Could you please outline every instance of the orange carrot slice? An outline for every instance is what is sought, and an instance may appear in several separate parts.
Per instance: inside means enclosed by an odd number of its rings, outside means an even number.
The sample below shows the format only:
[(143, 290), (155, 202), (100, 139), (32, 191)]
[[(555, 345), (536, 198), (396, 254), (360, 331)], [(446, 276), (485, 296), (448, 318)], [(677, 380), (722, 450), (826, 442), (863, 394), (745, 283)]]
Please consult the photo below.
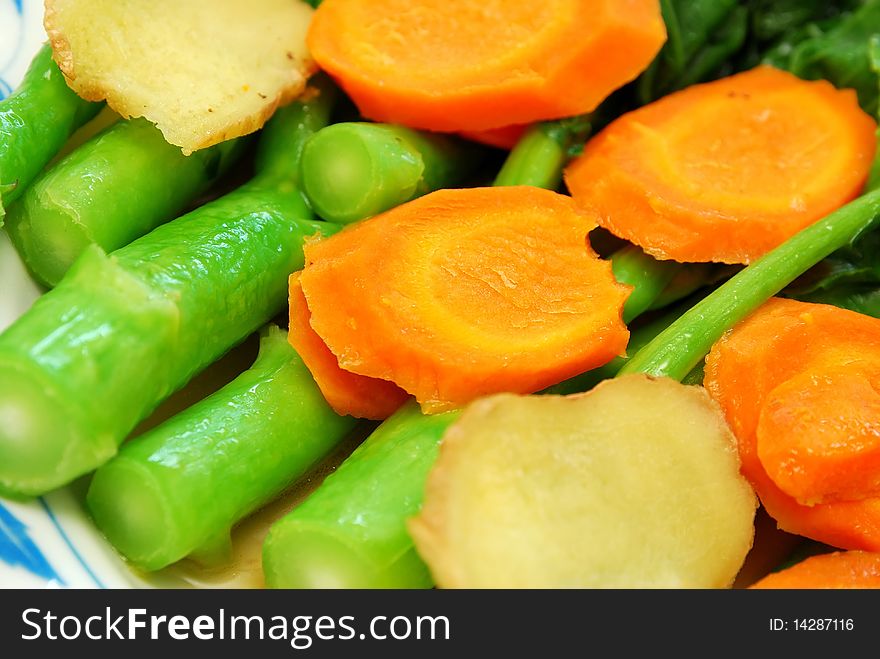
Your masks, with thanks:
[(435, 412), (460, 406), (481, 395), (505, 391), (527, 394), (602, 364), (624, 352), (629, 334), (621, 319), (621, 309), (631, 289), (615, 282), (608, 262), (599, 259), (589, 246), (587, 235), (596, 222), (569, 197), (538, 188), (518, 186), (437, 191), (350, 227), (331, 237), (305, 246), (306, 265), (300, 280), (311, 314), (311, 325), (347, 371), (392, 381), (415, 396), (425, 411)]
[[(795, 406), (784, 412), (780, 401), (786, 401), (789, 384), (816, 376), (820, 383), (824, 374), (840, 377), (836, 365), (849, 365), (855, 375), (871, 373), (880, 361), (880, 320), (831, 306), (772, 299), (718, 342), (707, 357), (704, 384), (711, 395), (721, 406), (738, 442), (742, 471), (755, 488), (765, 508), (782, 529), (838, 547), (850, 549), (880, 550), (880, 504), (873, 469), (875, 446), (850, 438), (851, 425), (837, 423), (834, 407), (829, 410), (831, 432), (838, 432), (836, 441), (822, 436), (804, 439), (798, 435), (805, 425), (786, 430), (780, 426), (786, 415), (798, 421), (807, 413), (796, 406), (810, 399), (810, 394), (795, 399)], [(806, 506), (782, 487), (803, 495), (805, 501), (829, 501)], [(793, 455), (808, 453), (807, 448), (817, 452), (800, 463), (791, 461)], [(849, 465), (852, 485), (846, 485), (841, 465)], [(807, 477), (791, 477), (800, 467), (808, 467)], [(863, 463), (858, 456), (864, 446), (867, 458)], [(830, 456), (826, 464), (823, 453)]]
[(857, 551), (848, 551), (823, 554), (810, 557), (786, 569), (766, 576), (749, 587), (756, 589), (880, 589), (880, 553)]
[(338, 414), (375, 420), (383, 420), (395, 412), (409, 396), (393, 383), (383, 380), (361, 376), (341, 369), (334, 355), (310, 326), (310, 312), (300, 284), (300, 273), (293, 273), (289, 280), (290, 323), (289, 332), (289, 341), (302, 359), (328, 403)]
[(772, 67), (760, 67), (716, 82), (693, 86), (622, 116), (589, 142), (582, 156), (568, 167), (564, 177), (574, 197), (598, 212), (600, 224), (614, 234), (635, 243), (656, 258), (688, 262), (748, 263), (859, 194), (868, 175), (876, 144), (874, 120), (860, 109), (854, 90), (837, 90), (827, 81), (808, 82)]
[(757, 431), (757, 449), (759, 460), (770, 478), (786, 493), (805, 505), (832, 501), (851, 500), (880, 495), (880, 396), (872, 383), (880, 373), (880, 365), (876, 364), (866, 373), (856, 362), (843, 367), (815, 365), (806, 372), (792, 377), (769, 393), (762, 409)]
[(549, 0), (538, 3), (515, 0), (482, 0), (473, 4), (440, 0), (388, 0), (378, 3), (367, 0), (324, 0), (314, 15), (307, 41), (311, 54), (354, 100), (363, 115), (372, 119), (437, 131), (483, 130), (590, 112), (614, 90), (637, 77), (650, 63), (665, 41), (666, 34), (658, 0)]
[(458, 134), (466, 139), (497, 148), (509, 150), (513, 148), (525, 132), (529, 126), (520, 124), (481, 131), (462, 131)]

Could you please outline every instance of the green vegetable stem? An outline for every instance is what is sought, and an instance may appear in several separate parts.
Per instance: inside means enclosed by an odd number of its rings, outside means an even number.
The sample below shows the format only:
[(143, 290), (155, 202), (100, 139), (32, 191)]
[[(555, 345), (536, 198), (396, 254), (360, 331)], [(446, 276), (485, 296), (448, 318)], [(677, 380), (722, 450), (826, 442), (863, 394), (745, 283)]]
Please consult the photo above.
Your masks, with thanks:
[(410, 402), (388, 419), (300, 506), (273, 525), (263, 547), (263, 565), (267, 586), (284, 588), (407, 588), (430, 587), (432, 582), (426, 567), (417, 554), (405, 527), (405, 520), (420, 510), (425, 480), (436, 456), (442, 434), (460, 414), (453, 412), (431, 416), (422, 415), (416, 403)]
[(0, 222), (3, 218), (4, 207), (20, 196), (30, 182), (61, 148), (69, 136), (78, 128), (98, 113), (102, 104), (86, 102), (69, 89), (60, 70), (52, 59), (52, 49), (46, 44), (36, 55), (17, 90), (0, 104)]
[(592, 117), (585, 115), (555, 121), (541, 122), (530, 127), (510, 152), (493, 183), (498, 186), (529, 185), (554, 190), (558, 188), (562, 180), (563, 169), (576, 148), (580, 148), (593, 130)]
[(117, 250), (176, 216), (235, 162), (243, 150), (244, 140), (231, 140), (184, 157), (179, 148), (167, 143), (159, 131), (145, 119), (118, 122), (74, 151), (41, 175), (30, 185), (20, 200), (9, 208), (7, 222), (10, 237), (32, 274), (43, 284), (56, 285), (87, 245), (96, 244), (106, 251)]
[(355, 427), (356, 420), (333, 413), (304, 364), (288, 342), (286, 332), (271, 324), (262, 332), (259, 356), (253, 366), (219, 391), (143, 435), (126, 443), (115, 458), (97, 470), (88, 491), (87, 504), (98, 526), (117, 549), (136, 566), (156, 570), (195, 552), (196, 558), (221, 558), (229, 553), (231, 526), (281, 493)]
[(317, 214), (326, 220), (341, 223), (348, 223), (369, 217), (429, 192), (457, 184), (470, 172), (478, 161), (480, 150), (453, 137), (393, 125), (361, 122), (336, 123), (319, 131), (306, 142), (303, 149), (301, 170), (303, 190)]
[(298, 153), (298, 145), (327, 119), (333, 94), (327, 88), (307, 103), (295, 103), (277, 112), (271, 123), (286, 127), (269, 135), (284, 142), (286, 149), (272, 149), (289, 167), (273, 166), (239, 189), (157, 229), (108, 256), (98, 246), (89, 246), (56, 288), (45, 295), (0, 336), (0, 489), (9, 494), (28, 495), (41, 494), (97, 467), (111, 458), (124, 438), (155, 406), (206, 366), (284, 309), (287, 298), (287, 276), (303, 266), (302, 242), (309, 236), (335, 231), (338, 226), (309, 220), (309, 212), (293, 181), (298, 162), (286, 155)]
[(632, 290), (624, 306), (623, 317), (624, 322), (628, 323), (652, 307), (665, 290), (668, 297), (671, 291), (668, 286), (678, 274), (689, 267), (673, 261), (659, 261), (648, 255), (637, 246), (627, 245), (611, 255), (613, 273), (618, 282), (632, 286)]

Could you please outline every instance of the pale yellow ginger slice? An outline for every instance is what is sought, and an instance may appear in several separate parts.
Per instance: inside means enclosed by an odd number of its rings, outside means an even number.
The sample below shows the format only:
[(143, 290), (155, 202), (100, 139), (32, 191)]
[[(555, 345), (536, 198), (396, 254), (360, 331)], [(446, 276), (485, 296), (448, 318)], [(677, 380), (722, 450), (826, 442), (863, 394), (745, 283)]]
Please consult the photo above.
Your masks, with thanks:
[(441, 587), (503, 588), (691, 588), (730, 587), (753, 542), (756, 496), (740, 472), (735, 440), (720, 411), (702, 388), (685, 386), (671, 380), (632, 375), (603, 383), (589, 393), (572, 397), (496, 395), (471, 404), (444, 436), (439, 458), (430, 475), (422, 511), (409, 525), (418, 551)]
[(313, 9), (299, 0), (45, 0), (45, 25), (56, 59), (71, 88), (82, 97), (94, 101), (104, 100), (123, 117), (144, 117), (156, 124), (167, 140), (187, 153), (260, 129), (278, 107), (296, 98), (305, 88), (306, 78), (316, 69), (304, 42)]

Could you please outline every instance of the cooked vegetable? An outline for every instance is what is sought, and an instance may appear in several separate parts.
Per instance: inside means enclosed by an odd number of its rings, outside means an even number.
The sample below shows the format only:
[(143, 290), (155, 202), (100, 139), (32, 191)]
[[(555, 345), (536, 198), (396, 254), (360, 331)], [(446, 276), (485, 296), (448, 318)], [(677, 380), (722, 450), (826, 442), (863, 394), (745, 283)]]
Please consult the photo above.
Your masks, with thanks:
[(452, 186), (464, 179), (478, 161), (478, 152), (451, 137), (412, 130), (400, 126), (350, 122), (333, 124), (317, 132), (304, 146), (301, 169), (303, 190), (317, 214), (328, 221), (347, 223), (372, 216), (431, 191)]
[(873, 553), (858, 551), (847, 551), (822, 554), (810, 557), (789, 568), (769, 574), (749, 587), (756, 589), (875, 589), (880, 588), (880, 553)]
[(320, 66), (334, 77), (368, 118), (417, 128), (442, 131), (484, 130), (590, 112), (614, 90), (635, 78), (651, 62), (666, 38), (658, 0), (562, 0), (540, 3), (487, 0), (477, 3), (451, 3), (440, 0), (425, 0), (414, 6), (407, 0), (391, 0), (379, 4), (365, 0), (324, 0), (315, 14), (308, 36), (308, 46)]
[[(812, 265), (874, 226), (880, 213), (880, 194), (870, 194), (838, 211), (790, 240), (783, 246), (743, 272), (684, 315), (683, 319), (637, 354), (632, 369), (684, 377), (700, 362), (713, 343), (723, 332)], [(359, 585), (358, 546), (380, 547), (387, 539), (390, 549), (382, 555), (384, 565), (394, 566), (393, 557), (409, 548), (404, 524), (407, 514), (396, 501), (378, 497), (382, 490), (371, 484), (390, 482), (393, 488), (405, 487), (419, 496), (429, 464), (408, 472), (406, 468), (384, 470), (381, 464), (359, 460), (359, 470), (342, 480), (337, 476), (334, 485), (334, 504), (322, 509), (318, 503), (310, 511), (308, 535), (318, 538), (332, 536), (349, 550), (336, 554), (332, 565), (324, 564), (327, 570), (318, 575), (314, 561), (298, 562), (295, 542), (312, 543), (308, 538), (291, 535), (288, 545), (279, 533), (270, 552), (277, 558), (275, 565), (282, 565), (297, 576), (299, 584), (314, 583), (320, 577), (332, 580), (335, 585)], [(364, 510), (382, 516), (382, 526), (339, 525), (336, 521), (344, 517), (356, 521)], [(413, 415), (411, 419), (413, 450), (428, 451), (431, 445), (418, 446), (418, 425), (432, 421), (431, 417)], [(410, 579), (408, 571), (398, 571), (394, 583), (416, 587), (426, 585), (424, 579)], [(275, 526), (300, 526), (296, 510)], [(363, 446), (377, 452), (383, 445), (374, 436)], [(322, 486), (311, 496), (318, 502), (325, 500)], [(447, 426), (458, 416), (447, 415)], [(406, 407), (397, 414), (402, 419)]]
[[(771, 478), (781, 489), (805, 505), (844, 500), (851, 500), (880, 495), (880, 398), (873, 385), (880, 380), (880, 346), (874, 346), (874, 354), (859, 341), (851, 340), (837, 348), (842, 352), (851, 347), (857, 359), (871, 360), (875, 364), (843, 363), (843, 355), (835, 353), (826, 357), (829, 363), (821, 364), (810, 357), (810, 368), (780, 384), (766, 395), (757, 431), (758, 441), (757, 450), (760, 461)], [(880, 344), (880, 328), (876, 328), (874, 341)], [(839, 310), (848, 316), (853, 312)], [(872, 319), (876, 326), (880, 321)]]
[[(237, 190), (151, 232), (107, 257), (96, 245), (88, 248), (57, 287), (42, 297), (0, 337), (0, 490), (17, 494), (40, 494), (98, 466), (113, 456), (122, 440), (155, 406), (198, 372), (283, 309), (286, 301), (286, 276), (303, 265), (302, 242), (312, 234), (333, 232), (335, 225), (305, 220), (309, 213), (292, 180), (278, 176), (283, 169), (270, 161), (265, 173)], [(288, 149), (265, 148), (285, 159), (292, 174), (299, 165), (285, 153), (297, 153), (300, 143), (326, 121), (332, 94), (326, 91), (312, 97), (307, 111), (300, 102), (283, 109), (272, 122), (287, 128), (270, 132), (271, 139), (283, 139)]]
[[(264, 567), (268, 584), (280, 587), (305, 586), (325, 580), (339, 587), (358, 587), (375, 582), (375, 567), (364, 568), (366, 560), (383, 566), (381, 582), (399, 587), (426, 587), (430, 585), (426, 569), (418, 558), (406, 529), (406, 520), (421, 504), (427, 474), (436, 455), (437, 445), (445, 429), (459, 416), (455, 412), (433, 417), (416, 414), (416, 405), (411, 402), (387, 420), (343, 465), (338, 472), (314, 492), (306, 503), (305, 514), (300, 506), (274, 525), (264, 550)], [(574, 391), (583, 391), (598, 382), (587, 374), (570, 383)], [(334, 551), (332, 562), (320, 562), (319, 558), (328, 548), (327, 537), (332, 537), (336, 546), (351, 549)], [(693, 281), (685, 281), (685, 288), (675, 288), (675, 281), (667, 285), (676, 289), (670, 293), (671, 299), (678, 299), (692, 292)], [(563, 165), (557, 158), (541, 160), (547, 169), (539, 176), (547, 181), (550, 172)], [(666, 326), (672, 318), (662, 318), (646, 332), (644, 343)], [(603, 367), (611, 377), (620, 367), (619, 360), (615, 360)], [(637, 259), (625, 259), (622, 263), (640, 272), (643, 268)], [(358, 553), (360, 546), (370, 547), (371, 558), (367, 559)], [(643, 342), (639, 333), (632, 344), (633, 349)], [(369, 526), (357, 523), (358, 519), (371, 519)], [(531, 174), (527, 169), (517, 167), (513, 171)], [(407, 556), (406, 561), (398, 561), (397, 556)], [(403, 460), (391, 462), (392, 455)]]
[(430, 416), (422, 415), (416, 403), (409, 403), (386, 421), (304, 502), (272, 526), (263, 548), (263, 567), (267, 586), (279, 588), (373, 588), (430, 587), (431, 580), (426, 567), (417, 554), (405, 526), (405, 520), (418, 511), (422, 501), (425, 478), (436, 457), (440, 437), (459, 413), (452, 412)]
[(180, 146), (185, 154), (260, 129), (277, 108), (300, 95), (314, 66), (304, 41), (313, 10), (301, 0), (187, 0), (155, 0), (148, 2), (109, 0), (46, 0), (45, 23), (55, 58), (73, 90), (87, 100), (104, 100), (123, 117), (144, 117), (158, 126), (168, 142)]
[(30, 182), (61, 148), (67, 138), (78, 128), (98, 113), (102, 105), (82, 100), (68, 88), (57, 66), (52, 60), (51, 49), (47, 45), (37, 53), (17, 90), (0, 104), (0, 224), (3, 220), (4, 208), (20, 196)]
[[(551, 122), (544, 122), (537, 124), (528, 130), (510, 152), (494, 182), (495, 186), (528, 185), (555, 190), (561, 182), (564, 167), (573, 153), (581, 148), (592, 130), (592, 117), (584, 115)], [(627, 300), (623, 316), (624, 322), (628, 322), (652, 306), (666, 286), (682, 268), (679, 263), (658, 261), (634, 246), (626, 246), (616, 251), (611, 257), (614, 276), (621, 283), (631, 286), (632, 290)]]
[(391, 382), (360, 375), (341, 369), (335, 356), (310, 326), (311, 315), (299, 281), (299, 272), (290, 276), (289, 290), (290, 323), (289, 340), (312, 374), (325, 399), (338, 414), (369, 419), (382, 420), (390, 416), (407, 400), (408, 394)]
[(29, 269), (42, 283), (56, 285), (87, 245), (96, 244), (107, 252), (124, 246), (177, 215), (236, 161), (245, 146), (241, 141), (229, 141), (188, 157), (181, 154), (180, 149), (168, 144), (157, 129), (144, 119), (118, 122), (74, 151), (37, 178), (17, 204), (10, 208), (7, 221), (9, 234)]
[(342, 368), (361, 375), (389, 380), (414, 395), (425, 411), (434, 412), (460, 406), (481, 395), (499, 391), (532, 392), (603, 363), (624, 351), (628, 333), (619, 316), (629, 290), (613, 280), (609, 264), (593, 254), (586, 236), (595, 225), (590, 215), (579, 212), (571, 198), (529, 186), (440, 190), (351, 227), (334, 237), (306, 245), (307, 266), (299, 278), (311, 312), (311, 326), (336, 356)]
[(835, 251), (851, 243), (858, 236), (876, 227), (880, 214), (880, 190), (866, 194), (799, 232), (727, 281), (672, 324), (628, 361), (621, 372), (638, 372), (681, 379), (697, 366), (713, 345), (727, 330), (743, 319), (805, 271)]
[(734, 439), (717, 407), (701, 388), (684, 386), (672, 381), (635, 375), (602, 383), (588, 394), (572, 397), (520, 397), (502, 393), (473, 403), (444, 435), (438, 458), (429, 475), (422, 511), (408, 525), (416, 546), (439, 586), (448, 588), (669, 587), (730, 587), (752, 544), (756, 498), (739, 471)]
[(744, 475), (752, 482), (769, 514), (776, 519), (781, 528), (836, 546), (851, 549), (880, 549), (880, 485), (876, 476), (878, 407), (872, 385), (880, 374), (880, 320), (833, 307), (776, 299), (763, 306), (713, 347), (706, 362), (706, 387), (722, 407), (739, 442)]
[(259, 355), (254, 365), (221, 390), (123, 446), (116, 457), (96, 471), (88, 492), (87, 504), (99, 528), (124, 556), (140, 568), (156, 570), (195, 552), (194, 558), (214, 558), (228, 553), (230, 528), (246, 515), (278, 495), (354, 428), (355, 420), (336, 415), (325, 402), (299, 357), (286, 341), (286, 333), (272, 325), (262, 335)]
[[(372, 587), (377, 584), (398, 587), (426, 587), (430, 585), (426, 570), (415, 556), (412, 542), (404, 523), (421, 505), (425, 481), (444, 431), (459, 417), (458, 413), (429, 416), (419, 414), (415, 403), (409, 403), (387, 421), (300, 507), (275, 524), (263, 551), (267, 582), (276, 587), (311, 587), (325, 585), (340, 587)], [(623, 361), (618, 358), (606, 365), (552, 388), (552, 393), (569, 393), (585, 390), (616, 373)], [(684, 310), (675, 308), (632, 334), (628, 349), (636, 350), (655, 336)], [(369, 547), (369, 557), (358, 553), (361, 545)], [(331, 557), (322, 563), (321, 557), (331, 555), (331, 545), (336, 547)], [(377, 564), (382, 566), (381, 577), (377, 575)], [(368, 524), (358, 524), (359, 519), (369, 520)], [(407, 556), (405, 560), (397, 561), (399, 555)]]
[(877, 124), (860, 109), (853, 92), (836, 90), (826, 82), (807, 82), (771, 67), (761, 67), (732, 77), (692, 87), (620, 117), (587, 145), (583, 155), (566, 170), (566, 181), (575, 198), (597, 211), (601, 225), (660, 259), (748, 263), (802, 229), (858, 195), (865, 183), (875, 150)]

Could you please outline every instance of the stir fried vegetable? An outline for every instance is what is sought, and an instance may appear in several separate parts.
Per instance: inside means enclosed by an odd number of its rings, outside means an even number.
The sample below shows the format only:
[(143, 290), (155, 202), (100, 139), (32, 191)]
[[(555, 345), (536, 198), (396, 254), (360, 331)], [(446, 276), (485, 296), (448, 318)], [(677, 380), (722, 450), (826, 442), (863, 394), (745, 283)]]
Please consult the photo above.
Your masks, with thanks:
[(286, 333), (272, 325), (263, 332), (259, 356), (253, 366), (221, 390), (122, 447), (118, 456), (96, 471), (86, 500), (99, 528), (128, 559), (143, 569), (159, 569), (192, 553), (197, 559), (217, 562), (229, 559), (230, 528), (240, 519), (277, 496), (354, 428), (354, 419), (333, 414), (299, 358), (286, 341)]
[(118, 122), (70, 154), (37, 178), (27, 190), (20, 202), (11, 207), (7, 219), (9, 234), (30, 271), (42, 282), (51, 286), (57, 284), (86, 247), (94, 244), (109, 252), (125, 246), (159, 225), (176, 217), (236, 162), (244, 150), (244, 143), (239, 140), (228, 141), (188, 157), (182, 155), (179, 149), (167, 143), (156, 128), (144, 120)]
[(465, 178), (479, 161), (478, 153), (452, 138), (391, 125), (346, 122), (334, 124), (319, 131), (304, 145), (301, 168), (303, 189), (315, 211), (326, 221), (348, 223), (370, 217), (431, 191), (451, 187)]
[[(87, 249), (56, 288), (40, 299), (0, 337), (0, 490), (17, 494), (41, 494), (101, 465), (114, 455), (119, 444), (154, 407), (197, 373), (279, 312), (286, 301), (286, 275), (303, 265), (302, 242), (309, 237), (337, 226), (313, 221), (298, 190), (271, 166), (266, 174), (219, 199), (165, 225), (107, 257), (96, 245)], [(272, 135), (294, 148), (327, 117), (332, 93), (317, 94), (312, 102), (325, 110), (293, 104), (274, 120), (286, 129)], [(288, 161), (289, 170), (296, 171), (297, 161)]]
[[(273, 587), (586, 586), (725, 587), (749, 584), (771, 564), (766, 557), (741, 570), (753, 540), (756, 491), (775, 525), (839, 548), (876, 550), (880, 543), (878, 358), (880, 310), (880, 195), (875, 131), (880, 91), (880, 0), (718, 2), (561, 0), (545, 3), (346, 0), (158, 3), (136, 9), (124, 3), (47, 0), (50, 47), (41, 51), (19, 92), (0, 106), (0, 189), (14, 243), (37, 279), (57, 285), (0, 336), (0, 490), (15, 497), (40, 494), (96, 469), (86, 501), (97, 526), (134, 566), (154, 571), (186, 557), (214, 566), (228, 561), (232, 527), (300, 481), (320, 480), (307, 472), (354, 428), (375, 431), (301, 503), (276, 506), (262, 556), (266, 584)], [(255, 364), (217, 392), (135, 438), (130, 437), (159, 403), (261, 326), (262, 348)], [(808, 562), (763, 584), (871, 585), (872, 557), (851, 552)], [(99, 109), (70, 90), (147, 120), (120, 121), (89, 141), (61, 142)], [(305, 83), (318, 64), (349, 96), (331, 113), (335, 93), (324, 81)], [(256, 154), (234, 136), (260, 130)], [(288, 331), (266, 324), (287, 317)], [(229, 184), (218, 179), (238, 163)]]

